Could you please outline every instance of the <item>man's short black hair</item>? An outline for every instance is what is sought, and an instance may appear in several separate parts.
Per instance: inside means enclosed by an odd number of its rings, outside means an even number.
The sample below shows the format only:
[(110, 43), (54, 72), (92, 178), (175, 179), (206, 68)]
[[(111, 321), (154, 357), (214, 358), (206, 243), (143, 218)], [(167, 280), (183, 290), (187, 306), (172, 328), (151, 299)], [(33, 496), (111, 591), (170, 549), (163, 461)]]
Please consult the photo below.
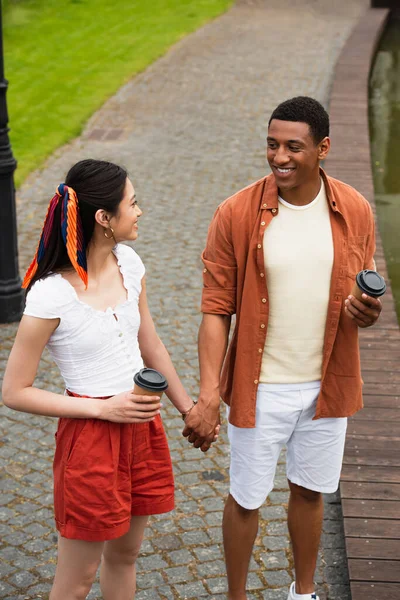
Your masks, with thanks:
[(296, 122), (303, 122), (309, 125), (311, 135), (316, 145), (323, 139), (329, 135), (329, 115), (321, 104), (316, 100), (310, 97), (304, 96), (298, 96), (281, 103), (273, 112), (270, 118), (268, 127), (273, 119)]

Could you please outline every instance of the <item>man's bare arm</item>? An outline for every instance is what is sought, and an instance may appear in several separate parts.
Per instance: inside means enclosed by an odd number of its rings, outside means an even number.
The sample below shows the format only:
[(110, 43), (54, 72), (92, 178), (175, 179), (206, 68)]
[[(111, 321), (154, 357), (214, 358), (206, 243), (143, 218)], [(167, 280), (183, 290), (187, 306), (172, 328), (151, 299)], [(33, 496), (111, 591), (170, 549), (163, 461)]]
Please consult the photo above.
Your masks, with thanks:
[(228, 344), (231, 316), (227, 315), (204, 314), (200, 327), (198, 340), (200, 371), (200, 392), (197, 404), (185, 418), (185, 427), (182, 434), (196, 447), (200, 447), (204, 451), (208, 450), (214, 438), (216, 428), (219, 424), (220, 389), (220, 375)]

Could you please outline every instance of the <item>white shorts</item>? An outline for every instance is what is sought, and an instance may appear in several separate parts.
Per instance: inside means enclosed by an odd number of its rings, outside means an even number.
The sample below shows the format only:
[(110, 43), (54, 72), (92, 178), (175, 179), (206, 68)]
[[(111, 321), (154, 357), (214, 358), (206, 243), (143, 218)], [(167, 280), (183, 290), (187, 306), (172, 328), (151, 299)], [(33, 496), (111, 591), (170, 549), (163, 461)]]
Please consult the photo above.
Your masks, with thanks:
[(343, 457), (347, 422), (347, 418), (324, 418), (313, 421), (320, 385), (320, 381), (300, 384), (259, 384), (257, 396), (255, 428), (238, 428), (228, 423), (228, 433), (231, 452), (230, 475), (230, 492), (239, 505), (248, 509), (258, 509), (265, 501), (273, 486), (277, 462), (283, 446), (287, 445), (287, 478), (293, 483), (311, 490), (326, 493), (334, 493), (338, 487)]

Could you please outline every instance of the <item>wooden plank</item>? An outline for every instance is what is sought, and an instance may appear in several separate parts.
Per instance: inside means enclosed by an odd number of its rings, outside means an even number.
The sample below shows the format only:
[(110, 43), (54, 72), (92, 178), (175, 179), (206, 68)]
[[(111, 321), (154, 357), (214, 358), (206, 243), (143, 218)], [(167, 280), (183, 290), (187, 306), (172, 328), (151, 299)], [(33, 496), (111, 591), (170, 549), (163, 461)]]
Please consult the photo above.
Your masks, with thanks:
[(400, 600), (400, 589), (398, 583), (385, 583), (351, 582), (351, 594), (352, 600)]
[[(376, 343), (380, 345), (381, 350), (376, 355), (377, 360), (380, 360), (381, 356), (381, 351), (389, 350), (395, 352), (399, 349), (395, 345), (399, 343), (399, 332), (391, 327), (382, 327), (381, 325), (379, 332), (379, 338), (375, 333), (370, 335), (361, 333), (358, 339), (361, 346), (371, 348), (375, 346), (375, 337), (376, 339)], [(379, 263), (380, 268), (379, 270), (385, 278), (387, 274), (383, 248), (378, 254), (375, 254), (376, 259)], [(386, 299), (386, 303), (394, 308), (393, 295), (389, 289)], [(382, 342), (388, 342), (387, 346), (383, 346)], [(373, 329), (379, 325), (375, 324)], [(386, 306), (382, 309), (385, 310)]]
[[(376, 330), (373, 337), (366, 337), (359, 338), (360, 347), (365, 351), (373, 349), (377, 343), (379, 349), (376, 354), (376, 359), (381, 360), (383, 355), (384, 356), (390, 357), (392, 351), (394, 358), (398, 349), (399, 339), (398, 330), (392, 326), (388, 327), (381, 322), (379, 328), (377, 323), (374, 327)], [(391, 315), (393, 319), (395, 318), (394, 305), (394, 300), (392, 296), (390, 296), (390, 303), (393, 304), (393, 310), (391, 310)], [(382, 265), (381, 271), (383, 276), (383, 271), (385, 270)]]
[[(370, 328), (366, 328), (361, 331), (359, 331), (359, 337), (364, 340), (367, 339), (372, 339), (376, 338), (375, 330), (375, 326)], [(399, 343), (400, 341), (400, 330), (393, 330), (389, 329), (385, 335), (388, 339), (396, 339)]]
[(342, 471), (341, 478), (345, 481), (370, 482), (400, 483), (400, 467), (384, 467), (366, 466), (362, 465), (358, 466), (352, 465), (344, 465)]
[(400, 556), (400, 540), (384, 539), (349, 538), (346, 538), (346, 553), (348, 558), (369, 558), (395, 560), (399, 560)]
[[(378, 338), (377, 342), (387, 341), (391, 342), (398, 341), (400, 336), (398, 331), (392, 327), (380, 327), (380, 334), (379, 339), (374, 330), (378, 326), (379, 320), (378, 323), (374, 326), (370, 332), (365, 334), (362, 331), (359, 337), (360, 343), (364, 345), (365, 341), (373, 341), (374, 338)], [(387, 278), (387, 272), (383, 249), (381, 249), (380, 254), (376, 256), (383, 276)], [(393, 294), (390, 288), (389, 288), (386, 296), (384, 310), (386, 310), (387, 306), (393, 306)], [(378, 353), (376, 358), (379, 358), (380, 353)], [(373, 209), (375, 216), (377, 211)]]
[(364, 362), (370, 359), (372, 360), (374, 355), (377, 356), (387, 357), (392, 360), (398, 360), (399, 340), (395, 339), (387, 340), (383, 339), (375, 341), (370, 339), (368, 340), (360, 340), (359, 343), (361, 358), (361, 365), (362, 367)]
[(392, 383), (398, 384), (397, 390), (398, 392), (400, 381), (400, 371), (387, 371), (383, 374), (380, 370), (373, 371), (362, 371), (362, 378), (365, 384), (373, 383), (394, 384)]
[(392, 371), (399, 367), (398, 361), (394, 359), (392, 353), (388, 350), (387, 355), (388, 360), (385, 360), (383, 356), (379, 353), (379, 358), (372, 359), (370, 360), (366, 359), (361, 361), (362, 371), (375, 371), (379, 370), (381, 372)]
[(347, 431), (349, 435), (368, 435), (388, 437), (397, 437), (400, 433), (400, 428), (398, 422), (373, 422), (361, 420), (349, 419)]
[(400, 340), (396, 338), (392, 338), (386, 339), (386, 335), (380, 335), (376, 341), (370, 338), (359, 340), (359, 345), (361, 352), (361, 367), (364, 361), (371, 360), (375, 357), (376, 360), (380, 360), (387, 358), (388, 360), (397, 361), (398, 357), (399, 346)]
[(368, 420), (376, 422), (377, 421), (400, 421), (400, 408), (379, 408), (365, 407), (357, 413), (352, 417), (355, 420)]
[(373, 383), (365, 383), (363, 390), (364, 394), (374, 394), (390, 396), (398, 396), (400, 387), (396, 382), (396, 384), (392, 383), (379, 383), (377, 382)]
[[(392, 328), (381, 328), (379, 337), (376, 334), (375, 325), (374, 328), (364, 329), (360, 334), (359, 338), (360, 344), (365, 345), (367, 342), (371, 343), (371, 347), (377, 343), (384, 349), (384, 343), (388, 344), (387, 348), (388, 347), (393, 347), (393, 344), (399, 343), (400, 339), (400, 331)], [(392, 293), (391, 295), (392, 299), (393, 297)], [(376, 355), (379, 356), (379, 353)]]
[(353, 498), (364, 499), (385, 500), (400, 501), (400, 485), (396, 484), (380, 483), (373, 483), (351, 482), (341, 481), (340, 486), (340, 492), (341, 498)]
[(389, 447), (393, 447), (394, 450), (397, 450), (400, 442), (400, 437), (366, 436), (353, 434), (355, 435), (348, 435), (346, 438), (346, 449), (370, 449), (385, 450)]
[[(388, 291), (383, 300), (384, 309), (376, 326), (360, 331), (361, 360), (365, 409), (349, 420), (342, 478), (340, 486), (342, 501), (352, 600), (400, 600), (400, 561), (395, 559), (400, 558), (400, 519), (397, 515), (400, 504), (400, 333), (381, 240), (377, 229), (377, 268), (388, 281)], [(346, 43), (337, 63), (330, 99), (332, 149), (326, 163), (328, 173), (352, 185), (362, 193), (370, 203), (376, 219), (376, 211), (370, 155), (370, 145), (368, 125), (368, 77), (373, 56), (388, 15), (385, 11), (367, 10)], [(351, 138), (350, 122), (357, 123), (356, 138)], [(355, 144), (362, 149), (355, 158), (353, 149)]]
[(345, 536), (363, 538), (377, 538), (400, 539), (400, 520), (382, 519), (375, 519), (353, 518), (349, 517), (344, 520), (344, 526)]
[(368, 448), (351, 448), (346, 446), (343, 462), (343, 464), (352, 465), (384, 466), (400, 466), (400, 448), (391, 450), (386, 448), (387, 449), (381, 450)]
[[(386, 408), (400, 408), (400, 396), (385, 396), (373, 394), (374, 395), (363, 394), (364, 406), (367, 408), (373, 407)], [(353, 418), (354, 418), (360, 413), (356, 413)]]
[[(381, 357), (381, 353), (393, 352), (395, 357), (398, 350), (398, 346), (400, 339), (399, 332), (392, 328), (385, 331), (381, 328), (379, 337), (375, 332), (373, 336), (368, 336), (363, 333), (359, 336), (359, 343), (361, 348), (370, 350), (374, 349), (377, 343), (380, 351), (375, 354), (378, 361)], [(385, 265), (383, 262), (380, 271), (385, 271)], [(390, 301), (393, 301), (393, 295), (390, 293)]]
[[(399, 349), (390, 348), (380, 349), (379, 351), (372, 347), (364, 347), (360, 346), (361, 364), (361, 368), (362, 372), (366, 371), (377, 370), (381, 368), (385, 370), (385, 366), (392, 371), (398, 369), (400, 364), (400, 358), (398, 358), (400, 351)], [(380, 358), (379, 359), (375, 358), (378, 351)], [(389, 363), (385, 365), (384, 363)]]
[(400, 562), (396, 561), (367, 559), (349, 559), (348, 562), (350, 580), (359, 581), (367, 581), (391, 583), (400, 583)]
[[(380, 518), (400, 520), (400, 501), (367, 500), (353, 499), (342, 499), (342, 509), (344, 517), (375, 518)], [(400, 552), (399, 554), (399, 560), (400, 558)]]

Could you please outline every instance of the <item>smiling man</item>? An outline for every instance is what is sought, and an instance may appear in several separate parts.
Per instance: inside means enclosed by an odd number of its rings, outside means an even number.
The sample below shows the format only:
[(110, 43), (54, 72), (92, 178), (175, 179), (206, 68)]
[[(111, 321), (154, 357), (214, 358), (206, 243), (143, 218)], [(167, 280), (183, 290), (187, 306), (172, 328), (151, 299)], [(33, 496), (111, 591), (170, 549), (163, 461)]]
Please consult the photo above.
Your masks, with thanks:
[[(381, 301), (364, 296), (364, 303), (350, 295), (356, 272), (374, 268), (375, 237), (373, 216), (369, 203), (353, 188), (326, 175), (319, 165), (329, 152), (329, 118), (322, 105), (312, 98), (296, 97), (279, 105), (270, 117), (267, 142), (267, 156), (272, 174), (240, 191), (219, 206), (210, 225), (206, 247), (202, 256), (204, 264), (203, 317), (199, 333), (199, 354), (201, 381), (198, 404), (185, 416), (184, 436), (197, 447), (208, 451), (219, 422), (220, 396), (228, 406), (228, 432), (231, 450), (230, 491), (224, 511), (223, 534), (230, 600), (245, 600), (248, 568), (258, 527), (258, 511), (272, 489), (278, 458), (282, 447), (287, 446), (287, 475), (290, 489), (288, 524), (293, 549), (296, 579), (290, 587), (288, 600), (317, 599), (313, 581), (319, 545), (323, 515), (322, 493), (336, 492), (339, 482), (348, 417), (363, 406), (358, 343), (358, 327), (369, 327), (375, 323), (381, 311)], [(227, 353), (231, 317), (236, 313), (236, 327)]]

